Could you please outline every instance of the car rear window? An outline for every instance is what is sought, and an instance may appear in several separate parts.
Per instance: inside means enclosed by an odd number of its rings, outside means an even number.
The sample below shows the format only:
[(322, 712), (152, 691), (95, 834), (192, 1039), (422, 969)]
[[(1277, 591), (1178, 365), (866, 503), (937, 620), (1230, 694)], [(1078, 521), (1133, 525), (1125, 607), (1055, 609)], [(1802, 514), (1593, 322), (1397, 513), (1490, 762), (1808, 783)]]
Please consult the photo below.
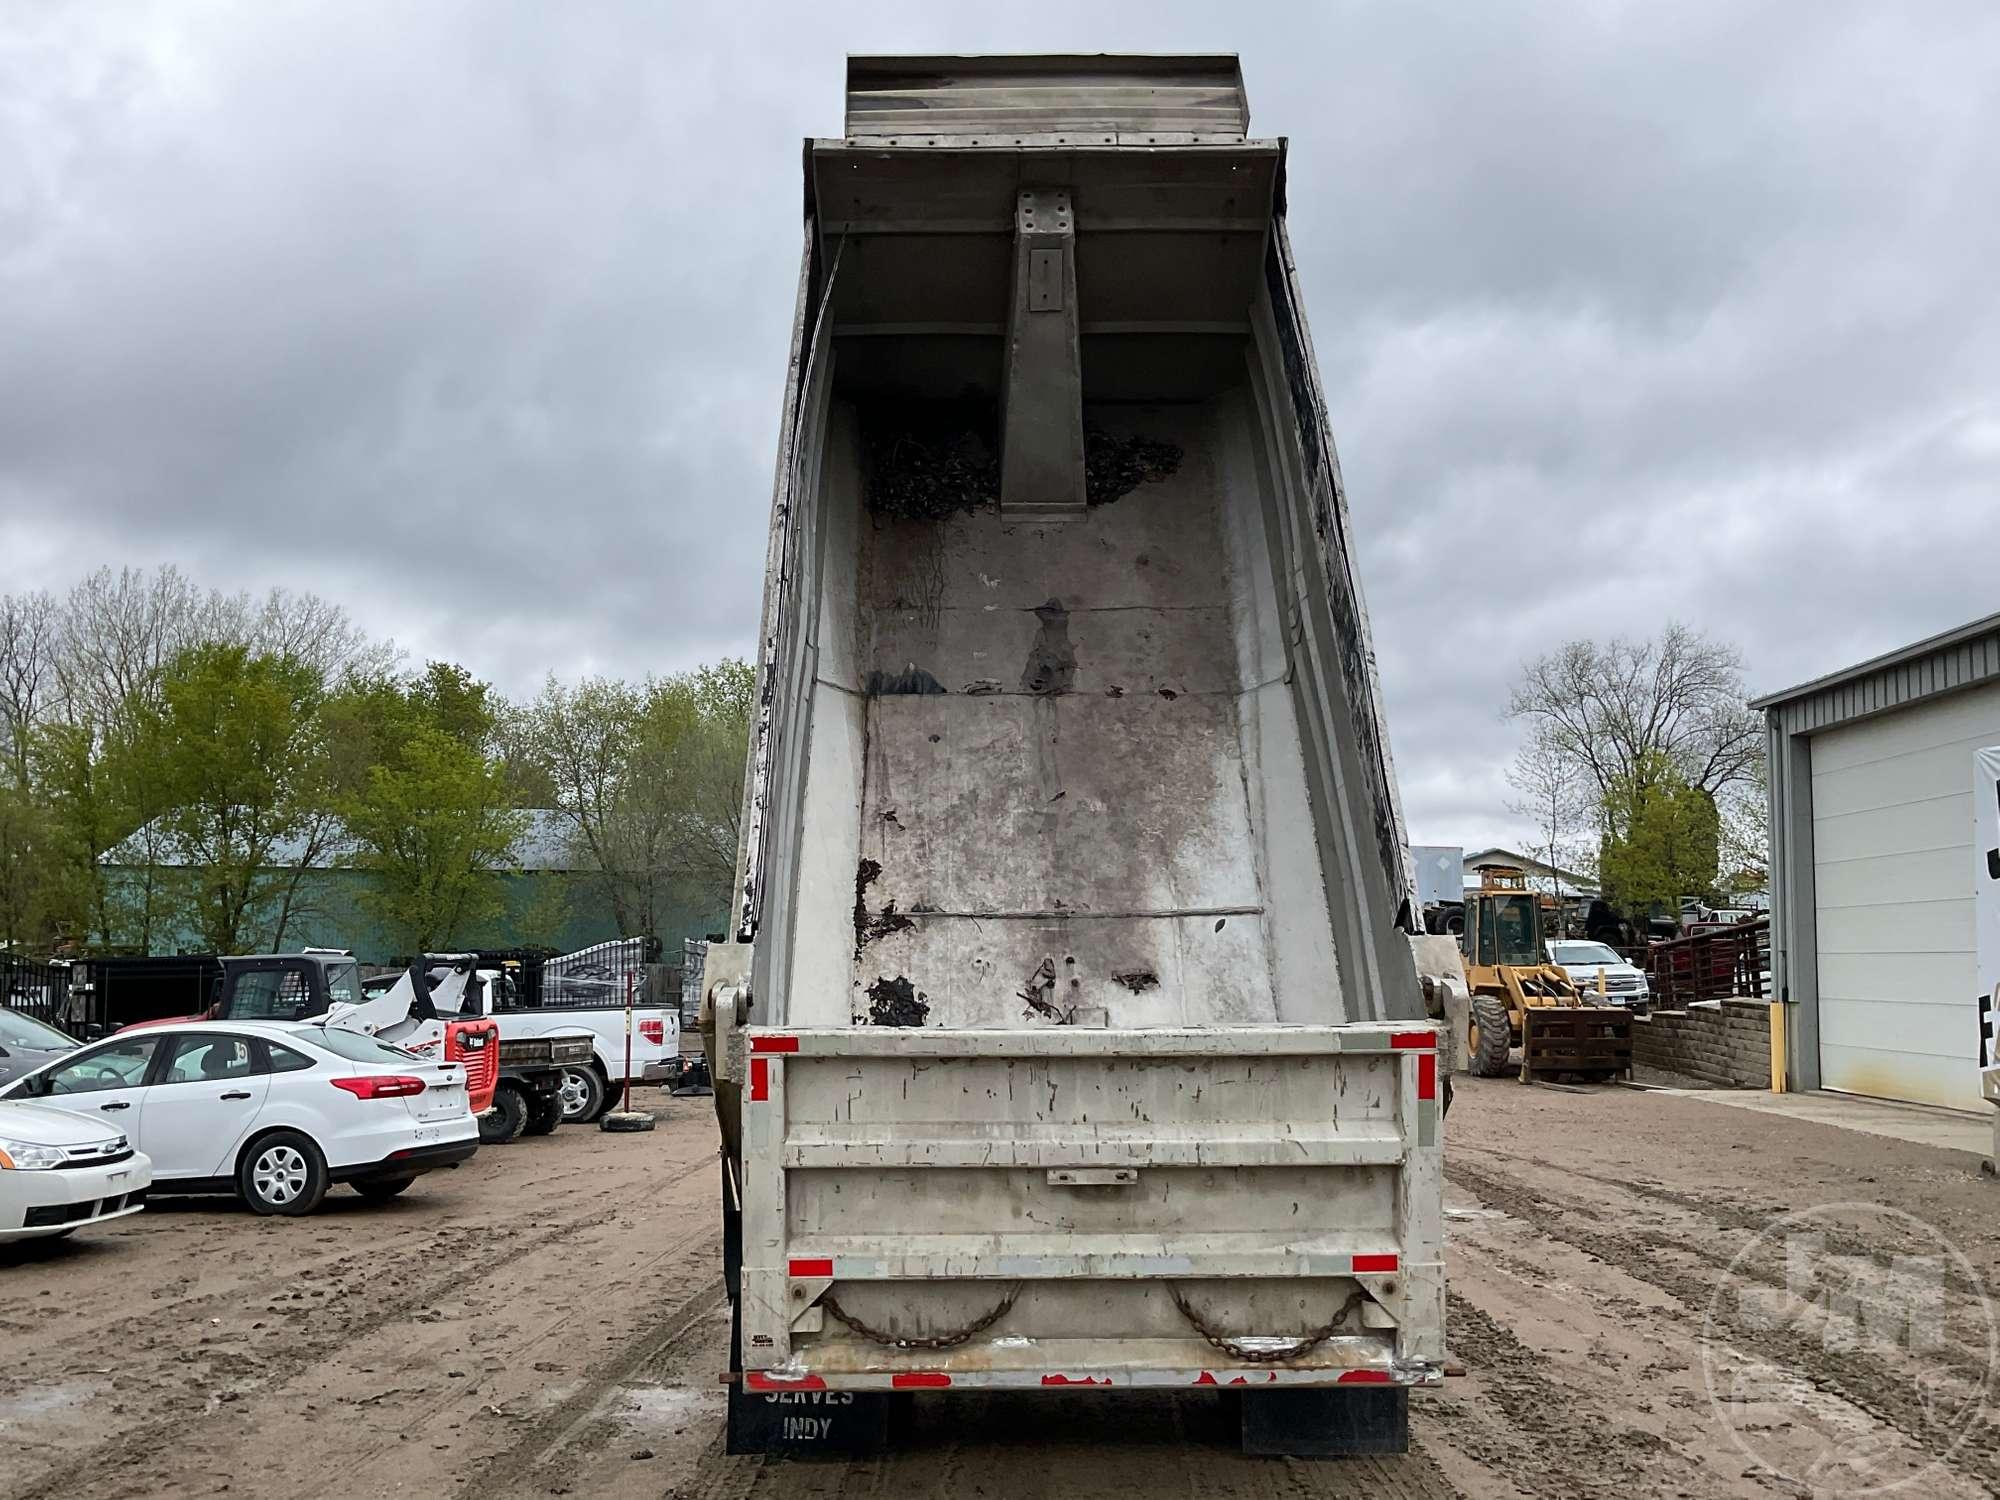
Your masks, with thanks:
[(14, 1046), (34, 1050), (65, 1050), (74, 1048), (77, 1044), (74, 1039), (31, 1017), (16, 1011), (0, 1008), (0, 1045)]
[(311, 1039), (336, 1055), (349, 1060), (368, 1063), (404, 1063), (423, 1060), (415, 1054), (401, 1048), (355, 1032), (326, 1028), (315, 1030)]
[(315, 1066), (314, 1060), (304, 1054), (274, 1042), (266, 1041), (265, 1046), (269, 1070), (275, 1072), (304, 1071)]

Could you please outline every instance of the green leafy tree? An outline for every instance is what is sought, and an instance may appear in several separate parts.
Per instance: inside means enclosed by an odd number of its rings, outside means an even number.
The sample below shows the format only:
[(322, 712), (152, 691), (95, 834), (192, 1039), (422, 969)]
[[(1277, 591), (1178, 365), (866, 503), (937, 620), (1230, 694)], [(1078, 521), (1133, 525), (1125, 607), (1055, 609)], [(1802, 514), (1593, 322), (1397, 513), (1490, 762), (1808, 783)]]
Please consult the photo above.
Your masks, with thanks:
[(726, 910), (740, 826), (743, 769), (754, 693), (754, 671), (745, 662), (729, 661), (633, 685), (595, 678), (568, 686), (552, 680), (526, 713), (526, 739), (555, 791), (555, 806), (567, 817), (581, 859), (597, 873), (622, 932), (661, 935), (676, 910)]
[(1691, 784), (1669, 757), (1657, 753), (1639, 758), (1630, 769), (1615, 776), (1603, 805), (1605, 832), (1599, 865), (1607, 895), (1626, 909), (1639, 910), (1658, 905), (1673, 913), (1682, 895), (1710, 895), (1716, 883), (1721, 825), (1715, 801), (1703, 788)]
[(43, 947), (47, 936), (45, 921), (50, 890), (46, 875), (50, 832), (44, 808), (29, 789), (0, 781), (0, 953), (20, 953)]
[(490, 687), (456, 664), (432, 662), (413, 677), (400, 679), (381, 674), (352, 679), (326, 705), (336, 798), (349, 847), (346, 862), (373, 877), (361, 900), (405, 950), (420, 951), (467, 939), (503, 911), (502, 873), (510, 867), (526, 821), (516, 810), (505, 763), (497, 752), (502, 705)]
[(345, 802), (342, 819), (355, 848), (349, 861), (374, 877), (361, 899), (407, 952), (432, 951), (497, 917), (504, 903), (499, 874), (514, 864), (513, 848), (526, 828), (526, 817), (512, 808), (502, 767), (437, 720), (425, 718), (420, 692), (413, 692), (404, 736), (384, 762), (368, 768), (366, 792)]
[(240, 952), (253, 932), (264, 926), (306, 857), (300, 839), (321, 807), (326, 786), (320, 673), (290, 656), (255, 654), (246, 646), (206, 644), (185, 649), (172, 658), (162, 674), (157, 703), (136, 710), (136, 739), (156, 745), (163, 812), (157, 821), (170, 841), (178, 872), (169, 889), (177, 920), (204, 946), (219, 952)]

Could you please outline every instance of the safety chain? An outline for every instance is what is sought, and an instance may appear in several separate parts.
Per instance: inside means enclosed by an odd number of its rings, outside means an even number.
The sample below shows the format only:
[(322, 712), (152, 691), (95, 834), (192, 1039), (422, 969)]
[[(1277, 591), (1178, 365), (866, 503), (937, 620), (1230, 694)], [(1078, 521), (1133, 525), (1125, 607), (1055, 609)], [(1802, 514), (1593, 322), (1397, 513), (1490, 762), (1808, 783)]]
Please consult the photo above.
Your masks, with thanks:
[(1017, 1282), (991, 1311), (958, 1331), (949, 1334), (926, 1337), (902, 1337), (877, 1330), (846, 1312), (831, 1294), (823, 1296), (819, 1303), (839, 1321), (855, 1332), (880, 1345), (897, 1348), (939, 1350), (952, 1348), (962, 1344), (999, 1321), (1014, 1305), (1021, 1291), (1021, 1284)]
[(1288, 1347), (1280, 1349), (1247, 1348), (1239, 1340), (1217, 1333), (1194, 1311), (1177, 1286), (1170, 1284), (1168, 1289), (1177, 1308), (1188, 1322), (1212, 1346), (1236, 1359), (1253, 1363), (1281, 1362), (1302, 1356), (1335, 1334), (1351, 1315), (1368, 1300), (1365, 1291), (1357, 1290), (1345, 1301), (1328, 1322), (1292, 1341)]

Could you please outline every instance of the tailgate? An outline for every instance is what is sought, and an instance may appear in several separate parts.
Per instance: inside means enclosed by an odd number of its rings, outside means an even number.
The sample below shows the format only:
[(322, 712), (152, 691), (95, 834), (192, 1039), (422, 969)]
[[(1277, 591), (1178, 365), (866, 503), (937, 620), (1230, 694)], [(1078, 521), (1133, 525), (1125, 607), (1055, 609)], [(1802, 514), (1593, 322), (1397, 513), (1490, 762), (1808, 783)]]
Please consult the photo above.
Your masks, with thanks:
[(743, 1125), (743, 1368), (753, 1389), (1270, 1383), (1428, 1383), (1439, 1377), (1443, 1353), (1437, 1031), (1427, 1026), (1352, 1025), (1136, 1030), (852, 1029), (749, 1031)]

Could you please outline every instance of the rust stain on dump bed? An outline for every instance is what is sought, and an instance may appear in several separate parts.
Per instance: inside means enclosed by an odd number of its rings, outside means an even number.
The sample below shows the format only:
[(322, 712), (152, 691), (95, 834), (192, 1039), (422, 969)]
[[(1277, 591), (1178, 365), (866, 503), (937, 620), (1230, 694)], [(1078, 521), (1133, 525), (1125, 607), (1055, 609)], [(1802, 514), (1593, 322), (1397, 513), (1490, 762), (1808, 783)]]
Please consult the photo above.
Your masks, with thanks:
[(1069, 612), (1059, 599), (1052, 598), (1032, 611), (1040, 623), (1022, 672), (1021, 683), (1023, 691), (1036, 694), (1062, 694), (1072, 689), (1078, 660), (1069, 633)]

